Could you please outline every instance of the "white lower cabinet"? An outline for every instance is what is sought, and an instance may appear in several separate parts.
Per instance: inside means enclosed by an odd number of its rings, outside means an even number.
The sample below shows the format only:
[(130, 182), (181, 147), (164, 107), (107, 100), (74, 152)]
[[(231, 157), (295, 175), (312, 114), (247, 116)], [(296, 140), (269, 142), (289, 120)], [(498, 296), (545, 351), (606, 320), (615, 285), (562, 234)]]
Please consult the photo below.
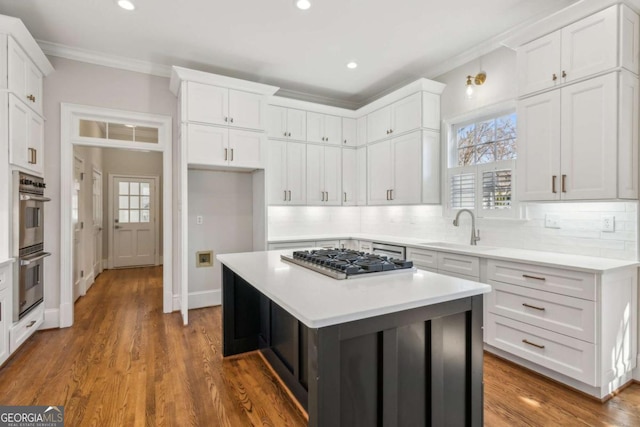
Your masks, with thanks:
[(407, 248), (406, 255), (407, 260), (413, 261), (415, 267), (419, 269), (435, 272), (454, 277), (461, 278), (467, 280), (480, 281), (480, 259), (476, 257), (460, 254), (423, 249)]
[(631, 372), (636, 367), (637, 345), (637, 269), (633, 267), (600, 274), (565, 269), (488, 259), (487, 264), (487, 283), (492, 286), (492, 292), (485, 296), (485, 340), (488, 345), (487, 349), (597, 397), (602, 399), (631, 379)]
[(32, 335), (37, 331), (44, 321), (44, 304), (41, 303), (18, 322), (13, 325), (10, 329), (10, 352), (12, 353), (16, 350)]

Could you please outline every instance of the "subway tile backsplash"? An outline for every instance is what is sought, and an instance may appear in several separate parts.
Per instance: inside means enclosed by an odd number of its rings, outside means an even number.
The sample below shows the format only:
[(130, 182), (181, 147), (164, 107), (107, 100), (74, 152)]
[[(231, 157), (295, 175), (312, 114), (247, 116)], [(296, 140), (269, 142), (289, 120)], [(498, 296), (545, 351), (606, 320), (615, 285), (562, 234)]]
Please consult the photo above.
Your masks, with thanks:
[[(507, 247), (634, 260), (638, 258), (638, 202), (594, 202), (590, 203), (527, 203), (523, 209), (527, 219), (519, 220), (491, 219), (477, 219), (477, 226), (480, 230), (480, 245)], [(468, 243), (471, 223), (469, 216), (462, 216), (460, 227), (453, 227), (451, 218), (443, 216), (443, 206), (398, 206), (372, 207), (269, 207), (268, 216), (269, 238), (276, 238), (312, 235), (359, 233), (393, 235), (423, 239), (427, 241), (444, 241)], [(603, 215), (615, 216), (615, 232), (601, 232)], [(549, 214), (557, 219), (559, 228), (545, 228), (545, 218)]]

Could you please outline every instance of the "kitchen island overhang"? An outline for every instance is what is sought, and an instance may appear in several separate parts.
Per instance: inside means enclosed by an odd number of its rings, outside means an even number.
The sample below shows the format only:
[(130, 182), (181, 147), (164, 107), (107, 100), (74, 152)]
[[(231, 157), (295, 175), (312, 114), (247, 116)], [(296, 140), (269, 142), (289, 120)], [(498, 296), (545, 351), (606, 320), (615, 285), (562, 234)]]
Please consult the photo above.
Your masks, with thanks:
[(310, 426), (327, 426), (482, 425), (482, 294), (491, 291), (488, 285), (419, 270), (369, 278), (365, 277), (349, 280), (335, 280), (298, 266), (282, 262), (279, 257), (287, 250), (218, 255), (218, 259), (223, 265), (223, 317), (224, 357), (259, 349), (307, 412)]

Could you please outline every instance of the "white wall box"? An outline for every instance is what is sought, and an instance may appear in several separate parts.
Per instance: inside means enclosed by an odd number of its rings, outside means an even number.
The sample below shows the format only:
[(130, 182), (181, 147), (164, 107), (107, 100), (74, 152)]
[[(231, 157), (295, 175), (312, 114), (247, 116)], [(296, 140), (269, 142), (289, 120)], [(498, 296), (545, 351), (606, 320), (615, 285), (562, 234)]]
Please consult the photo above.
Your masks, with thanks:
[(637, 269), (633, 267), (600, 274), (489, 259), (487, 263), (487, 283), (493, 286), (493, 292), (485, 296), (485, 337), (488, 350), (599, 398), (604, 398), (630, 380), (632, 370), (636, 367), (637, 345)]
[(342, 174), (341, 147), (324, 146), (309, 144), (307, 146), (306, 165), (307, 205), (340, 205), (344, 198), (341, 190), (342, 186)]
[(357, 205), (358, 199), (357, 188), (358, 190), (358, 173), (357, 150), (349, 148), (343, 148), (342, 153), (342, 206), (353, 206)]
[(189, 81), (186, 85), (184, 108), (182, 110), (182, 121), (220, 125), (226, 125), (241, 128), (264, 130), (266, 123), (266, 101), (263, 95), (234, 89)]
[(307, 145), (302, 143), (274, 140), (268, 140), (268, 163), (267, 170), (268, 172), (267, 183), (268, 205), (302, 205), (306, 204), (306, 170), (307, 154), (306, 156)]
[(439, 203), (439, 140), (437, 132), (425, 131), (418, 131), (372, 144), (367, 147), (368, 205)]
[(267, 132), (269, 138), (292, 140), (301, 141), (306, 141), (307, 136), (307, 122), (306, 111), (278, 106), (268, 105), (268, 115)]
[(265, 154), (266, 138), (264, 133), (189, 123), (187, 127), (187, 136), (185, 140), (187, 145), (187, 156), (189, 166), (203, 167), (218, 166), (225, 166), (250, 169), (265, 168)]
[(576, 81), (621, 67), (638, 74), (639, 47), (637, 41), (640, 37), (640, 22), (638, 16), (625, 5), (615, 5), (522, 46), (517, 50), (518, 76), (518, 93), (522, 96)]
[(342, 142), (343, 146), (354, 147), (358, 145), (358, 124), (356, 119), (350, 118), (342, 118)]
[(307, 112), (307, 141), (310, 142), (331, 144), (338, 145), (342, 143), (342, 124), (341, 117), (313, 112)]
[(9, 141), (10, 163), (39, 175), (43, 174), (44, 148), (44, 123), (43, 119), (25, 104), (12, 94), (9, 94)]
[(638, 78), (624, 70), (583, 81), (518, 101), (518, 158), (517, 162), (518, 192), (519, 200), (593, 200), (638, 197), (637, 167), (638, 163)]
[(43, 74), (25, 51), (20, 46), (13, 37), (9, 36), (7, 45), (8, 53), (8, 84), (9, 90), (16, 95), (16, 97), (27, 105), (38, 114), (42, 116)]

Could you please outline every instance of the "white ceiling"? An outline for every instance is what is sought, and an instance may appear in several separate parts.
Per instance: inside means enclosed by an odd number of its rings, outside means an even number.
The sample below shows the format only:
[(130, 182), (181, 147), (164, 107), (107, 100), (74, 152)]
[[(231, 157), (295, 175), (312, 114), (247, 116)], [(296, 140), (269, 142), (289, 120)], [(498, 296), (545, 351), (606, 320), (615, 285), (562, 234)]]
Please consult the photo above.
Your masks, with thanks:
[[(138, 8), (133, 12), (127, 12), (116, 6), (115, 0), (0, 0), (0, 13), (21, 18), (36, 39), (113, 55), (167, 65), (178, 65), (275, 85), (285, 89), (328, 98), (327, 103), (358, 106), (390, 88), (397, 87), (426, 74), (444, 61), (524, 23), (529, 23), (572, 4), (577, 0), (313, 0), (309, 11), (299, 11), (292, 0), (133, 0)], [(346, 63), (355, 59), (360, 66), (354, 70), (346, 69)]]

